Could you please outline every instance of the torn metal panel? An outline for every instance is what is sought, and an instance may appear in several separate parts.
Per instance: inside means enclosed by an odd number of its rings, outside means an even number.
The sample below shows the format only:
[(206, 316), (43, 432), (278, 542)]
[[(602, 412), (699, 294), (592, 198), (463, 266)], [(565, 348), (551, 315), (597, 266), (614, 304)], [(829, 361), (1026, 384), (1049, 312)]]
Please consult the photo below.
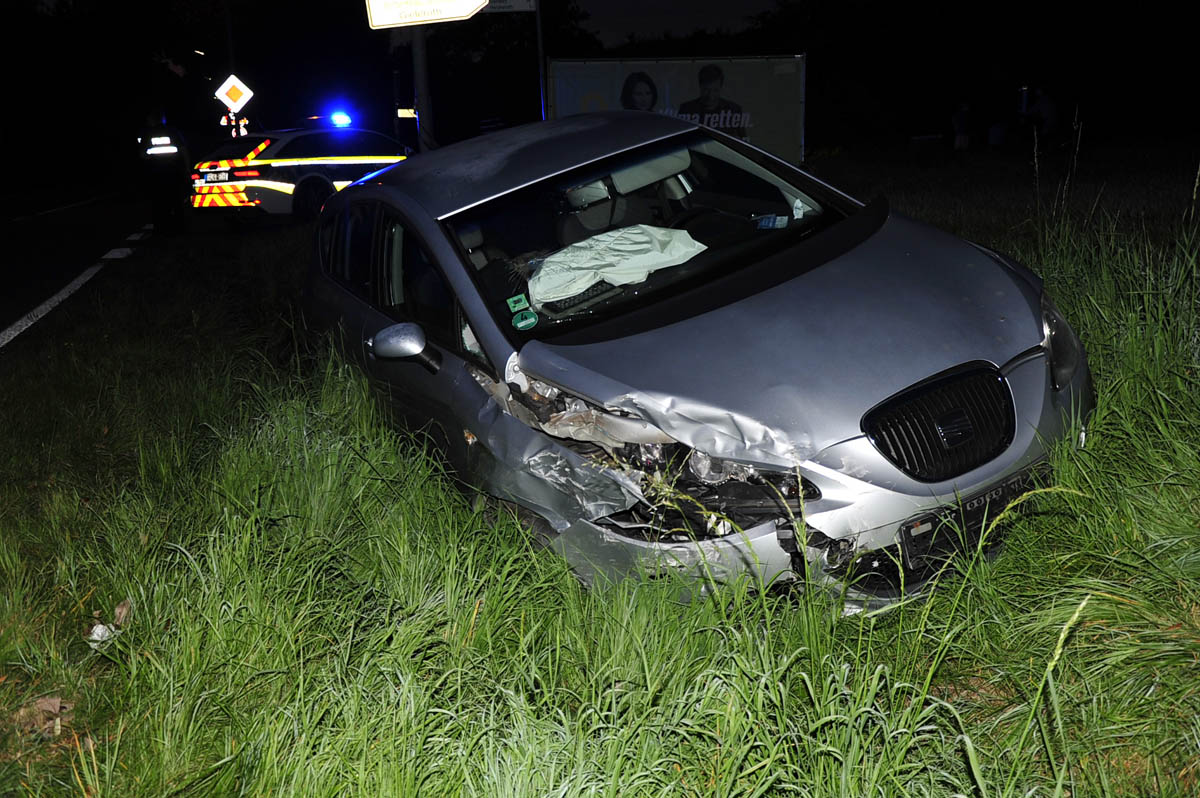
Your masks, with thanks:
[(735, 411), (688, 399), (683, 395), (645, 391), (635, 391), (601, 374), (577, 366), (558, 352), (537, 342), (530, 342), (522, 351), (519, 357), (510, 359), (510, 372), (528, 380), (531, 373), (542, 380), (567, 389), (609, 410), (625, 412), (660, 431), (671, 440), (686, 444), (711, 456), (756, 463), (786, 469), (796, 466), (811, 454), (811, 435), (795, 427), (802, 422), (797, 421), (790, 432), (777, 428)]
[(542, 427), (548, 434), (585, 441), (591, 441), (603, 446), (613, 447), (628, 443), (639, 444), (658, 444), (674, 442), (672, 438), (651, 425), (637, 419), (621, 417), (584, 407), (554, 414)]
[(543, 449), (525, 461), (529, 471), (572, 497), (579, 507), (579, 516), (586, 518), (595, 518), (628, 508), (638, 501), (644, 500), (637, 482), (628, 475), (588, 460), (564, 447), (554, 445), (554, 448)]
[(636, 477), (608, 467), (571, 450), (546, 435), (539, 429), (537, 420), (528, 409), (513, 400), (508, 386), (497, 383), (478, 370), (469, 367), (470, 385), (456, 392), (455, 414), (466, 422), (466, 431), (476, 437), (468, 467), (472, 478), (493, 492), (538, 511), (557, 529), (564, 528), (576, 519), (599, 517), (626, 509), (643, 499)]
[[(573, 397), (561, 397), (558, 389), (539, 380), (528, 377), (518, 366), (514, 356), (506, 369), (506, 384), (500, 384), (478, 369), (471, 369), (473, 377), (506, 411), (529, 426), (543, 431), (552, 436), (593, 443), (610, 450), (628, 443), (671, 443), (674, 439), (644, 421), (636, 418), (623, 417), (600, 411)], [(521, 395), (514, 395), (513, 388), (517, 389)]]
[(746, 461), (783, 468), (793, 468), (811, 454), (811, 436), (794, 431), (789, 433), (737, 412), (674, 396), (645, 392), (635, 393), (631, 392), (618, 397), (608, 405), (643, 418), (676, 440), (714, 457)]

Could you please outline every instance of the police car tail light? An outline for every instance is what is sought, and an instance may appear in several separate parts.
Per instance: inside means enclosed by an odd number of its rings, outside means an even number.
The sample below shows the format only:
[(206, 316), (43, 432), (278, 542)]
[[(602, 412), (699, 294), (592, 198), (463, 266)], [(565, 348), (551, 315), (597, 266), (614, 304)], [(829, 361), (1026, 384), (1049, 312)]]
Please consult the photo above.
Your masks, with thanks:
[(232, 172), (235, 177), (249, 178), (256, 177), (260, 177), (260, 172), (256, 170), (240, 170)]
[(200, 180), (201, 178), (199, 173), (193, 173), (190, 179), (194, 180)]

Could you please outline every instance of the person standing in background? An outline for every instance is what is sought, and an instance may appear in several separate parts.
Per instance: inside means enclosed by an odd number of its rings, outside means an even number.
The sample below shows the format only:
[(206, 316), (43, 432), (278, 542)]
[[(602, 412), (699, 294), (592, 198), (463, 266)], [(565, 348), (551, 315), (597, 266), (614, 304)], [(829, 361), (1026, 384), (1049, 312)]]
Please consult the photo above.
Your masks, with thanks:
[(167, 124), (165, 114), (159, 111), (146, 114), (145, 125), (139, 132), (137, 140), (138, 156), (141, 167), (144, 195), (151, 204), (152, 218), (156, 230), (168, 233), (177, 232), (183, 229), (190, 190), (189, 177), (189, 154), (182, 132)]

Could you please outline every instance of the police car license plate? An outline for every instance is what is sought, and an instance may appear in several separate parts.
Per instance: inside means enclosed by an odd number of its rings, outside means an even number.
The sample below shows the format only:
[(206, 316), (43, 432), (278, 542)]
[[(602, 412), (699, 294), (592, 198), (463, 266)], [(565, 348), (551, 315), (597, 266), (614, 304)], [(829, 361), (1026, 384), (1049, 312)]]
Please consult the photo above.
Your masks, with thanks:
[(1004, 509), (1013, 500), (1046, 481), (1050, 470), (1044, 463), (1010, 477), (1003, 482), (965, 498), (957, 505), (943, 508), (907, 521), (902, 525), (901, 536), (905, 566), (913, 569), (929, 565), (954, 553), (977, 545), (985, 529)]
[(228, 180), (228, 172), (219, 172), (215, 173), (209, 172), (211, 173), (206, 173), (205, 178), (206, 182), (219, 182)]

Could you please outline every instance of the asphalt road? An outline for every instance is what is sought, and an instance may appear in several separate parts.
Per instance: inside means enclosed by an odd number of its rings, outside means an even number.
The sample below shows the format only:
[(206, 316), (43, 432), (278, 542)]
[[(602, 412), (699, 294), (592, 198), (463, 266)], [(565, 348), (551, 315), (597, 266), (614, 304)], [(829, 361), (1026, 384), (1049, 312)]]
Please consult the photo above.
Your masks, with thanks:
[(128, 196), (96, 192), (48, 198), (37, 207), (24, 207), (5, 219), (0, 230), (4, 244), (3, 259), (4, 287), (0, 291), (0, 333), (56, 294), (87, 269), (101, 260), (114, 249), (136, 247), (136, 242), (127, 240), (133, 234), (151, 235), (144, 229), (151, 216), (145, 203)]

